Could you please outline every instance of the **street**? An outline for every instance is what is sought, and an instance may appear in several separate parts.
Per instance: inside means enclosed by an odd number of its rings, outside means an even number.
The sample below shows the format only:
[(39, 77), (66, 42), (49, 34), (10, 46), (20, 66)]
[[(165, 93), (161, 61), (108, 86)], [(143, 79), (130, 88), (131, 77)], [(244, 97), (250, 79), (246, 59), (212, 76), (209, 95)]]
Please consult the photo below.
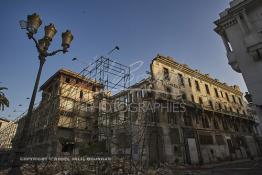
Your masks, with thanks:
[(262, 173), (262, 161), (261, 159), (259, 160), (255, 160), (246, 162), (238, 163), (232, 163), (231, 165), (227, 165), (219, 166), (214, 168), (210, 168), (203, 170), (185, 171), (178, 174), (199, 175), (261, 175)]
[(212, 174), (217, 175), (221, 174), (230, 175), (261, 175), (262, 173), (262, 160), (260, 159), (261, 160), (256, 160), (247, 162), (239, 163), (231, 165), (227, 165), (222, 167), (218, 167), (213, 170), (215, 172)]

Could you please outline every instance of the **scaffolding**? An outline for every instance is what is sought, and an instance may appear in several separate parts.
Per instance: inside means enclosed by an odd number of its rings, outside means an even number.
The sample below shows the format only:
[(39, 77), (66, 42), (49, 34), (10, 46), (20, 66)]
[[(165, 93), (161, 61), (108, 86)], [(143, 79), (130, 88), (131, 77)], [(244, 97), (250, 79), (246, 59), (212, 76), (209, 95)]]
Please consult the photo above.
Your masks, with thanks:
[[(107, 57), (101, 56), (93, 62), (85, 66), (83, 70), (74, 76), (93, 85), (99, 86), (99, 90), (89, 91), (85, 99), (79, 99), (79, 87), (75, 85), (78, 82), (70, 83), (64, 83), (58, 76), (54, 80), (53, 86), (57, 87), (47, 92), (43, 92), (41, 101), (38, 106), (34, 108), (30, 128), (26, 138), (29, 145), (36, 140), (31, 140), (28, 138), (35, 138), (42, 140), (45, 138), (50, 137), (55, 140), (59, 140), (59, 126), (67, 127), (73, 130), (74, 135), (72, 136), (73, 140), (66, 140), (67, 144), (72, 144), (75, 140), (79, 134), (88, 134), (89, 139), (80, 141), (83, 142), (89, 142), (87, 143), (105, 141), (107, 153), (99, 156), (111, 157), (112, 133), (113, 125), (112, 120), (112, 114), (114, 111), (110, 110), (112, 106), (111, 107), (112, 96), (122, 91), (126, 91), (130, 85), (130, 67), (119, 63)], [(36, 148), (29, 148), (28, 154), (35, 156), (42, 156), (40, 151), (34, 149)], [(23, 128), (23, 117), (26, 117), (26, 112), (14, 120), (20, 124), (19, 128)], [(17, 133), (14, 139), (19, 139), (19, 133)], [(85, 127), (90, 124), (95, 125), (95, 127)], [(65, 117), (62, 121), (60, 116), (71, 116), (69, 117)], [(129, 158), (132, 159), (132, 152), (131, 150)], [(44, 143), (39, 149), (45, 147)], [(96, 169), (95, 174), (99, 173)], [(56, 112), (59, 107), (59, 113)], [(6, 130), (10, 128), (10, 126), (6, 128)], [(131, 118), (130, 121), (129, 125), (131, 125)], [(75, 151), (73, 154), (76, 155)]]

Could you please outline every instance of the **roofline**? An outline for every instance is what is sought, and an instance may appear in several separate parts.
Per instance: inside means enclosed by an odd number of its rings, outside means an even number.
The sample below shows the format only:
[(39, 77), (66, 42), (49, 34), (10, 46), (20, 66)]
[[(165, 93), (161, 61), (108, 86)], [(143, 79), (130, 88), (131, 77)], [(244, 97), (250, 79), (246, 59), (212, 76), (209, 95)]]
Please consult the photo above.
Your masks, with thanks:
[(0, 120), (8, 122), (9, 122), (11, 121), (5, 118), (0, 117)]
[(47, 81), (41, 85), (40, 90), (43, 90), (45, 87), (46, 86), (58, 75), (61, 74), (68, 75), (74, 78), (77, 78), (87, 82), (92, 82), (90, 83), (96, 84), (100, 86), (102, 85), (100, 84), (94, 80), (90, 79), (87, 78), (81, 75), (79, 74), (81, 73), (77, 73), (70, 70), (68, 69), (62, 68), (60, 69), (54, 74), (50, 77), (49, 77)]
[(222, 23), (230, 19), (231, 19), (231, 17), (235, 15), (235, 13), (239, 11), (240, 9), (239, 8), (243, 6), (249, 5), (253, 3), (258, 2), (258, 0), (247, 0), (243, 1), (236, 5), (232, 7), (227, 8), (223, 11), (220, 14), (227, 11), (227, 14), (224, 16), (220, 16), (219, 14), (219, 19), (215, 20), (214, 23), (216, 26), (214, 30), (215, 30), (215, 32), (219, 33), (219, 31), (221, 27), (220, 28), (220, 23)]
[[(153, 59), (151, 64), (153, 64), (154, 61), (159, 61), (163, 63), (166, 63), (174, 67), (178, 66), (182, 68), (180, 71), (184, 71), (188, 73), (189, 74), (195, 74), (199, 75), (199, 79), (201, 79), (216, 85), (227, 90), (237, 94), (239, 95), (243, 95), (243, 92), (240, 91), (231, 86), (228, 85), (210, 77), (205, 74), (202, 73), (196, 70), (194, 70), (188, 66), (179, 63), (174, 60), (166, 59), (167, 57), (162, 56), (158, 54), (154, 59)], [(165, 59), (167, 60), (162, 60)]]

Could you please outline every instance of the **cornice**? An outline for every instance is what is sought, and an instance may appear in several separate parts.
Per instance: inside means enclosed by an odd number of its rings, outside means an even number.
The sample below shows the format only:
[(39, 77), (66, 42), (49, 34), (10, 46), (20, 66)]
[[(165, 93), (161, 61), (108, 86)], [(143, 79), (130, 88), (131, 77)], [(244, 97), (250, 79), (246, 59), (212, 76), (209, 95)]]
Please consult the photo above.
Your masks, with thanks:
[(223, 83), (218, 81), (218, 80), (211, 78), (206, 75), (201, 73), (198, 71), (194, 70), (187, 66), (182, 64), (180, 64), (169, 58), (167, 59), (166, 57), (158, 55), (157, 57), (152, 60), (152, 64), (155, 61), (157, 61), (167, 65), (183, 72), (192, 76), (193, 77), (200, 78), (198, 79), (211, 83), (209, 84), (213, 84), (221, 88), (229, 91), (235, 94), (242, 96), (243, 94), (242, 92), (235, 89), (234, 88)]

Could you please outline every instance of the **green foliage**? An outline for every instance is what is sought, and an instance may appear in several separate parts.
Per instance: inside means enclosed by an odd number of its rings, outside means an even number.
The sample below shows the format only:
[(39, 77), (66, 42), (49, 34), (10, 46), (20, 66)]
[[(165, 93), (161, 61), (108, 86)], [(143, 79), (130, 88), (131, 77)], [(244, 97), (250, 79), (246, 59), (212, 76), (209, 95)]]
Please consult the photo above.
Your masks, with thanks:
[(7, 88), (5, 87), (0, 87), (0, 110), (2, 110), (3, 111), (5, 107), (9, 107), (9, 100), (8, 100), (3, 92), (3, 90), (7, 90)]

